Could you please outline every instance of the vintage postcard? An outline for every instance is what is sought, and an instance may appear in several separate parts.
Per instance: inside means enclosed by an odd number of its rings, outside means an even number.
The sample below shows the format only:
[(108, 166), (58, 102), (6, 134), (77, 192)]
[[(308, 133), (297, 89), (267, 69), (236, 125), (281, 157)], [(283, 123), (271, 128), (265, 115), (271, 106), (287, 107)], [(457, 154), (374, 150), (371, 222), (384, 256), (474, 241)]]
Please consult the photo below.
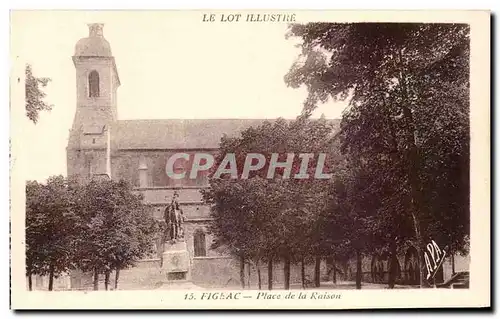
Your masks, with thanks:
[(11, 11), (11, 292), (13, 309), (328, 309), (490, 307), (490, 13), (486, 11), (333, 11), (195, 10), (191, 11)]

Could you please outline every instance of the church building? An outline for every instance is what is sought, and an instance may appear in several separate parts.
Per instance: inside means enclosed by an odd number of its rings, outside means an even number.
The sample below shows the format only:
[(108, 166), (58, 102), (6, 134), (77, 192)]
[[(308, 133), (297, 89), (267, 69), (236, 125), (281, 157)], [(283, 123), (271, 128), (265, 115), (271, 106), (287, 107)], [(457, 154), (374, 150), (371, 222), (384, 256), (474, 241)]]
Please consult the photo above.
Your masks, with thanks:
[[(209, 185), (206, 176), (201, 171), (196, 179), (172, 179), (167, 176), (165, 169), (168, 158), (173, 154), (181, 152), (191, 154), (197, 152), (216, 153), (222, 135), (234, 135), (251, 126), (259, 125), (264, 120), (228, 119), (118, 120), (118, 89), (120, 85), (119, 71), (109, 43), (103, 36), (103, 24), (89, 24), (89, 36), (81, 39), (76, 43), (73, 60), (76, 71), (77, 100), (76, 111), (70, 133), (67, 149), (67, 176), (78, 175), (84, 178), (99, 176), (106, 176), (113, 179), (124, 179), (130, 181), (138, 192), (143, 193), (146, 204), (151, 208), (152, 214), (159, 219), (163, 219), (163, 212), (176, 191), (179, 195), (179, 200), (186, 218), (184, 225), (187, 246), (190, 253), (193, 280), (213, 277), (209, 272), (230, 273), (237, 265), (226, 254), (210, 250), (211, 237), (207, 234), (207, 224), (210, 220), (208, 206), (203, 205), (200, 190)], [(155, 260), (161, 256), (161, 240), (157, 242), (158, 254), (143, 262), (143, 266), (147, 268), (148, 264), (155, 264)], [(184, 167), (174, 167), (175, 170), (184, 170)], [(192, 163), (186, 162), (187, 169)]]

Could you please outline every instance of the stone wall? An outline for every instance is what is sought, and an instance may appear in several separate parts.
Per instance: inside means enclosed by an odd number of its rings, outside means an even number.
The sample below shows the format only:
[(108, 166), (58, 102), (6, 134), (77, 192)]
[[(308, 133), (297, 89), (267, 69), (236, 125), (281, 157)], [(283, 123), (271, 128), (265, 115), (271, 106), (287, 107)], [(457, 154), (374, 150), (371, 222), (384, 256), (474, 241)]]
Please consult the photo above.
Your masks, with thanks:
[[(67, 274), (63, 274), (57, 278), (54, 278), (53, 286), (53, 290), (70, 290), (71, 288), (70, 278)], [(44, 276), (32, 275), (32, 290), (48, 290), (49, 276)], [(26, 289), (29, 289), (28, 277), (26, 279)]]
[[(119, 273), (118, 290), (156, 289), (162, 282), (166, 280), (166, 274), (160, 265), (161, 259), (150, 259), (138, 262), (135, 267), (122, 270)], [(93, 276), (91, 272), (83, 273), (79, 271), (71, 271), (71, 290), (93, 290)], [(114, 290), (114, 285), (116, 276), (116, 272), (114, 271), (110, 274), (109, 290)], [(99, 290), (105, 290), (104, 275), (100, 274), (99, 277)]]
[[(383, 259), (376, 255), (371, 255), (362, 257), (362, 282), (388, 283), (389, 277), (389, 263), (387, 257)], [(409, 272), (409, 267), (408, 252), (398, 255), (399, 270), (396, 280), (396, 284), (411, 285), (418, 285), (419, 281), (418, 278), (411, 279), (411, 275)], [(436, 283), (441, 283), (451, 278), (452, 274), (452, 260), (450, 256), (447, 256), (442, 265), (442, 274), (436, 274)], [(465, 256), (455, 255), (454, 258), (455, 268), (455, 272), (469, 271), (470, 255)], [(344, 270), (346, 280), (352, 281), (356, 281), (356, 260), (353, 258), (340, 268)], [(379, 274), (374, 274), (372, 270), (375, 262), (378, 262), (380, 271)]]
[[(229, 257), (223, 258), (194, 258), (193, 263), (192, 279), (194, 283), (202, 287), (211, 288), (230, 288), (237, 289), (241, 288), (240, 273), (240, 264), (238, 260)], [(245, 263), (245, 288), (258, 289), (258, 272), (257, 267), (253, 264), (249, 265)], [(279, 288), (284, 286), (284, 276), (283, 263), (276, 261), (273, 265), (273, 287)], [(290, 271), (290, 281), (291, 285), (301, 285), (301, 266), (298, 262), (297, 264), (291, 264)], [(267, 263), (259, 265), (261, 276), (261, 284), (263, 289), (267, 289), (268, 281), (268, 270)], [(314, 282), (314, 263), (309, 263), (305, 265), (306, 281)], [(324, 259), (320, 265), (320, 272), (321, 280), (325, 281), (329, 280), (328, 268)]]
[[(192, 282), (202, 288), (227, 289), (241, 289), (240, 274), (240, 264), (238, 260), (230, 257), (197, 257), (192, 260), (191, 277)], [(166, 273), (162, 268), (160, 259), (141, 260), (135, 267), (120, 271), (119, 277), (118, 290), (156, 289), (166, 280)], [(71, 277), (71, 289), (76, 290), (93, 290), (93, 279), (91, 273), (72, 272)], [(257, 268), (253, 265), (245, 264), (245, 285), (246, 289), (258, 289), (258, 275)], [(284, 280), (283, 263), (273, 263), (273, 287), (281, 289), (284, 285)], [(301, 268), (300, 264), (292, 264), (290, 270), (290, 282), (292, 286), (300, 287), (301, 281)], [(267, 263), (260, 266), (261, 272), (261, 284), (263, 289), (267, 289), (268, 278)], [(314, 264), (310, 263), (305, 265), (306, 279), (312, 283), (314, 279)], [(329, 280), (327, 265), (325, 261), (322, 260), (320, 270), (322, 281)], [(116, 272), (111, 273), (109, 290), (114, 289), (114, 283)], [(104, 275), (99, 275), (99, 290), (104, 290)], [(248, 272), (250, 267), (250, 276)]]
[[(195, 179), (189, 178), (190, 172), (195, 151), (177, 150), (135, 150), (131, 151), (127, 150), (120, 150), (115, 153), (115, 157), (112, 165), (113, 175), (118, 179), (126, 179), (132, 181), (134, 186), (139, 187), (144, 190), (150, 191), (151, 197), (146, 198), (146, 202), (160, 202), (164, 201), (164, 195), (158, 193), (164, 193), (162, 190), (169, 188), (183, 188), (182, 193), (191, 188), (199, 188), (208, 186), (207, 171), (199, 171)], [(180, 179), (173, 179), (168, 176), (166, 172), (166, 165), (170, 156), (180, 152), (190, 154), (190, 161), (180, 160), (175, 163), (183, 165), (181, 171), (186, 173), (186, 178)], [(181, 201), (199, 200), (201, 197), (198, 190), (195, 190), (195, 197), (191, 198), (189, 194), (180, 198)], [(140, 183), (139, 174), (140, 174), (139, 167), (142, 167), (144, 178), (143, 183)], [(213, 153), (216, 151), (210, 151), (207, 153)]]
[(193, 283), (201, 287), (210, 288), (208, 287), (219, 288), (231, 287), (240, 285), (239, 274), (239, 262), (232, 258), (228, 257), (197, 257), (193, 259), (192, 264), (191, 278)]
[[(192, 258), (191, 279), (194, 284), (203, 288), (224, 289), (241, 289), (240, 274), (240, 262), (234, 258), (221, 256)], [(120, 271), (118, 286), (118, 290), (156, 289), (166, 280), (166, 274), (162, 268), (160, 259), (141, 260), (135, 267)], [(72, 272), (71, 276), (62, 276), (54, 280), (54, 290), (93, 290), (93, 279), (91, 273)], [(374, 279), (371, 269), (372, 257), (368, 256), (362, 259), (362, 282), (377, 282), (388, 283), (388, 270), (386, 262), (383, 269), (384, 274), (383, 279)], [(355, 281), (356, 267), (355, 260), (351, 260), (343, 265), (337, 264), (338, 271), (337, 276), (337, 281)], [(245, 264), (245, 289), (258, 289), (258, 274), (256, 266)], [(283, 263), (273, 263), (273, 288), (280, 288), (284, 287), (284, 278)], [(291, 264), (290, 275), (290, 281), (292, 288), (299, 288), (301, 284), (301, 264)], [(468, 271), (470, 256), (456, 256), (455, 257), (455, 272)], [(320, 270), (321, 282), (330, 281), (334, 277), (326, 260), (322, 260)], [(33, 276), (33, 290), (48, 290), (48, 277)], [(267, 263), (260, 266), (262, 288), (267, 290), (268, 278)], [(443, 264), (443, 280), (451, 278), (451, 258), (446, 258)], [(306, 278), (312, 286), (314, 279), (314, 263), (307, 263), (305, 267)], [(397, 280), (397, 284), (405, 284), (406, 273), (403, 268)], [(104, 290), (104, 276), (100, 274), (99, 283), (99, 290)], [(115, 272), (112, 272), (109, 289), (114, 289)], [(404, 265), (404, 256), (399, 256), (398, 260), (400, 265)], [(250, 267), (250, 277), (248, 272)]]

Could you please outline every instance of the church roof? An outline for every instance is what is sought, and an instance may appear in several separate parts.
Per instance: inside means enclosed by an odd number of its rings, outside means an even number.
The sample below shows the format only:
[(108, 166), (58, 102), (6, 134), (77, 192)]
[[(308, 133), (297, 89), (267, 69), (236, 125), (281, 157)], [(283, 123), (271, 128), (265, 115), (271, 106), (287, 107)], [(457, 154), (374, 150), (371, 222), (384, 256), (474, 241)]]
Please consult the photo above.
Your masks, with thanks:
[[(220, 139), (224, 134), (231, 137), (237, 136), (242, 131), (252, 126), (255, 127), (260, 125), (267, 119), (170, 119), (160, 120), (155, 119), (151, 120), (123, 120), (117, 121), (116, 127), (112, 130), (112, 138), (117, 148), (122, 150), (133, 149), (215, 149), (219, 147)], [(336, 122), (340, 120), (331, 120)]]
[(263, 123), (265, 119), (176, 119), (158, 120), (119, 120), (111, 136), (119, 149), (215, 149), (219, 147), (220, 140), (223, 135), (234, 136), (243, 130), (252, 126), (257, 126)]

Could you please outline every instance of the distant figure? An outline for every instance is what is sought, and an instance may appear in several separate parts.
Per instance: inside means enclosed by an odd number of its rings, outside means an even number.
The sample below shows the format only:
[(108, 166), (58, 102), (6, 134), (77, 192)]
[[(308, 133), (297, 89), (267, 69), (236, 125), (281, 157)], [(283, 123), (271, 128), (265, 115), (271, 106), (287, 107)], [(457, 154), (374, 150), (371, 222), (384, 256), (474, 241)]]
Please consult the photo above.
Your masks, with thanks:
[(178, 202), (179, 195), (175, 191), (171, 203), (166, 208), (164, 213), (164, 217), (169, 235), (165, 236), (168, 238), (169, 237), (172, 242), (176, 242), (179, 239), (184, 238), (184, 232), (183, 228), (184, 216), (183, 212)]

